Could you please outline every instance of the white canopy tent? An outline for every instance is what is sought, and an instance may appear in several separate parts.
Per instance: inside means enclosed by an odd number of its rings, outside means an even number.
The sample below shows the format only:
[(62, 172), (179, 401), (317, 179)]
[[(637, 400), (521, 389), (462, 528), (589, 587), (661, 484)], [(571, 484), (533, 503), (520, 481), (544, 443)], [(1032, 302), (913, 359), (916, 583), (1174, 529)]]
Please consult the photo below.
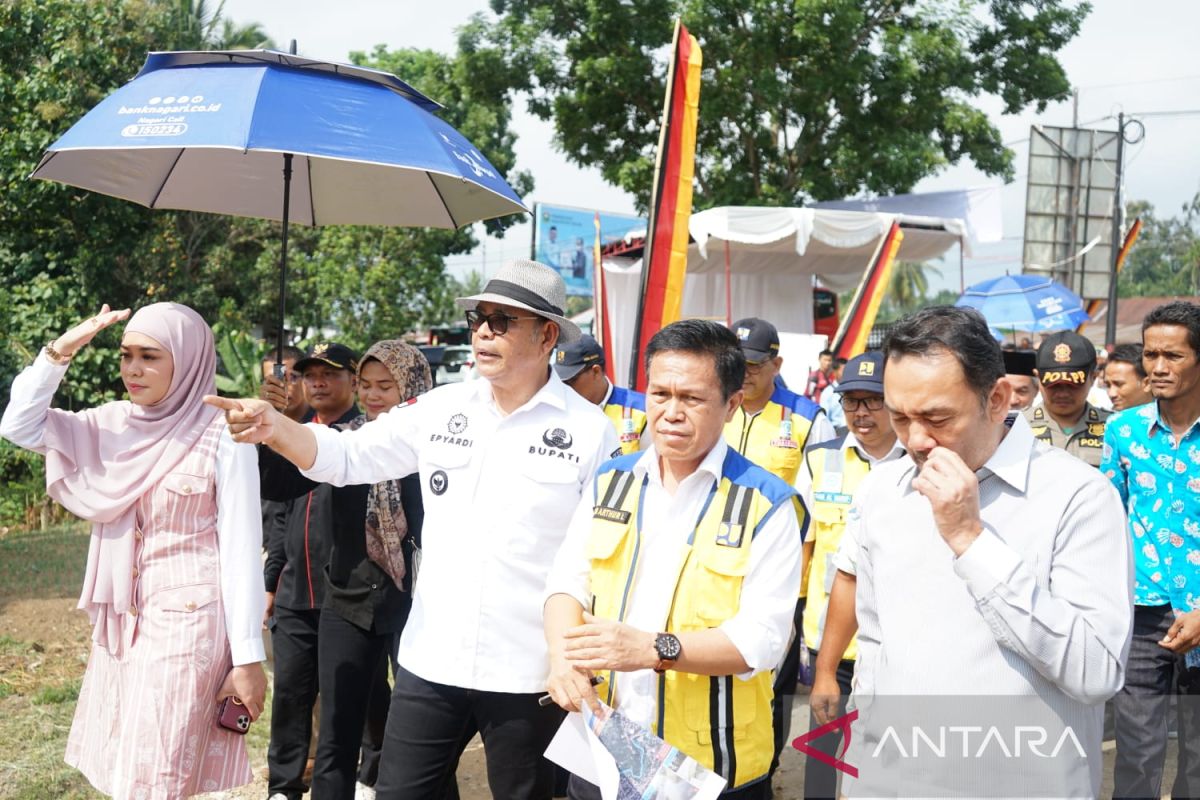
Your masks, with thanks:
[[(856, 287), (893, 222), (898, 220), (904, 233), (897, 259), (920, 262), (940, 256), (957, 243), (969, 254), (969, 245), (963, 220), (889, 213), (803, 208), (731, 207), (717, 207), (691, 216), (689, 230), (691, 237), (681, 316), (725, 320), (728, 307), (731, 320), (753, 316), (771, 320), (781, 332), (805, 334), (813, 332), (813, 279), (838, 292)], [(602, 263), (613, 352), (610, 356), (618, 384), (626, 381), (641, 288), (641, 258), (611, 258)]]

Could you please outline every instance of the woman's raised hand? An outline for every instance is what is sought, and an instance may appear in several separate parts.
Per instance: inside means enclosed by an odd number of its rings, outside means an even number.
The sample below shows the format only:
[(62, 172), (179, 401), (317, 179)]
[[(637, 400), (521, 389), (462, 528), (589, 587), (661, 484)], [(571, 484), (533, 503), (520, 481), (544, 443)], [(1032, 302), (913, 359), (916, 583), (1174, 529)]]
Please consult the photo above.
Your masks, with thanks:
[(69, 358), (90, 342), (100, 331), (118, 322), (128, 318), (131, 312), (128, 308), (114, 311), (105, 303), (99, 313), (94, 316), (84, 320), (58, 337), (53, 344), (53, 349), (65, 358)]

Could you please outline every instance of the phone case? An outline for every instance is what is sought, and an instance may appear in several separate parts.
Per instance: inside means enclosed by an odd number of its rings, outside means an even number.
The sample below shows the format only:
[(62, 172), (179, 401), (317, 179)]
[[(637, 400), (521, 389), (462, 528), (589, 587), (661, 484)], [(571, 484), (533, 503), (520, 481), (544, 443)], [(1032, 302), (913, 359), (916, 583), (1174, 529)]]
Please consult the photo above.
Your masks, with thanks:
[(251, 723), (251, 719), (246, 709), (240, 700), (235, 697), (227, 697), (218, 706), (218, 724), (222, 727), (241, 735), (246, 734)]

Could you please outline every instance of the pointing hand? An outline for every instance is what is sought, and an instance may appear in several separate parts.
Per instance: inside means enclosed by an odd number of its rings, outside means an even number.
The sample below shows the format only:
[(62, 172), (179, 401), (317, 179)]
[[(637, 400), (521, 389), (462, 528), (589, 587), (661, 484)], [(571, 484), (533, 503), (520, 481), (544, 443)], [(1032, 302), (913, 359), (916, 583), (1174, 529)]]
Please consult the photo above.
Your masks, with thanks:
[(205, 403), (224, 411), (226, 420), (232, 437), (236, 442), (253, 444), (266, 443), (275, 432), (275, 422), (278, 412), (265, 400), (246, 398), (224, 398), (207, 394), (203, 399)]

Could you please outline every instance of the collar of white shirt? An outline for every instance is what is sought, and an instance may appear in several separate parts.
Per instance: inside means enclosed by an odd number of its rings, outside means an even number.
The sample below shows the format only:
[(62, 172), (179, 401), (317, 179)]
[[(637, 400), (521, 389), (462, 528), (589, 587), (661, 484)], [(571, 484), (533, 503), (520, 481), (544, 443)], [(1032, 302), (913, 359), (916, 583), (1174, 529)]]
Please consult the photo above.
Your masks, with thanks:
[[(554, 370), (547, 367), (549, 374), (548, 380), (527, 402), (507, 416), (515, 415), (544, 403), (565, 411), (567, 405), (566, 392), (574, 391), (561, 382)], [(475, 386), (475, 401), (484, 404), (490, 404), (499, 411), (499, 407), (495, 405), (491, 384), (487, 379), (481, 379), (473, 382)]]
[(861, 446), (852, 432), (847, 430), (841, 449), (843, 452), (853, 449), (873, 467), (878, 464), (897, 460), (905, 455), (906, 451), (897, 438), (889, 451), (881, 458), (874, 457)]
[[(706, 475), (702, 480), (719, 480), (728, 450), (728, 447), (723, 437), (718, 442), (708, 453), (693, 473), (683, 480), (687, 482), (697, 480), (696, 476), (702, 473)], [(649, 478), (649, 483), (657, 488), (663, 488), (661, 469), (659, 465), (659, 459), (652, 444), (634, 464), (633, 471), (636, 478), (641, 479)]]
[[(1010, 423), (1001, 442), (982, 468), (976, 472), (981, 475), (993, 474), (1024, 495), (1027, 490), (1030, 462), (1037, 441), (1022, 413), (1009, 416)], [(915, 463), (910, 467), (900, 472), (897, 485), (906, 487), (905, 492), (912, 491), (911, 482), (918, 470)]]

